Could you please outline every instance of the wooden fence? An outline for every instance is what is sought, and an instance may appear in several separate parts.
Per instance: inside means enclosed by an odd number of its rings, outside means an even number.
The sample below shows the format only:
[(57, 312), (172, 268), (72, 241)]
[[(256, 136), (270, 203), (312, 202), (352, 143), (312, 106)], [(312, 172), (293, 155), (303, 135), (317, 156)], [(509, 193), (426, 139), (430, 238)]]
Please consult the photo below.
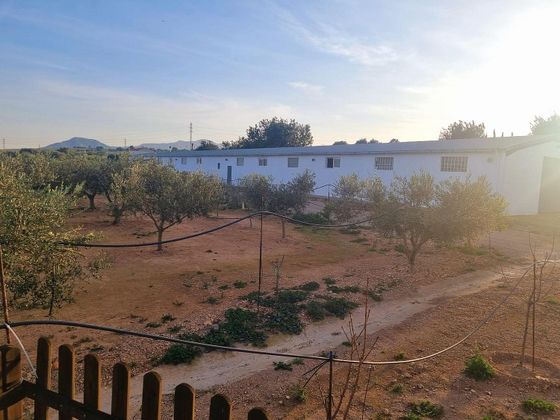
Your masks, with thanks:
[[(38, 339), (36, 367), (37, 378), (35, 383), (22, 379), (20, 350), (16, 347), (7, 345), (0, 347), (0, 420), (16, 420), (23, 419), (23, 400), (27, 398), (34, 401), (33, 420), (47, 420), (50, 411), (56, 411), (60, 420), (80, 419), (119, 420), (128, 419), (131, 415), (129, 407), (130, 372), (125, 363), (114, 364), (112, 375), (111, 414), (101, 411), (101, 364), (97, 355), (89, 354), (84, 357), (83, 388), (83, 402), (77, 401), (75, 391), (76, 361), (74, 351), (71, 346), (63, 345), (58, 348), (58, 391), (51, 390), (51, 342), (46, 338)], [(141, 415), (142, 420), (159, 420), (162, 415), (162, 385), (159, 373), (149, 372), (143, 376)], [(175, 388), (173, 414), (175, 420), (195, 419), (195, 390), (184, 382)], [(227, 397), (217, 393), (211, 399), (209, 410), (209, 420), (231, 420), (231, 405)], [(254, 408), (248, 412), (247, 420), (267, 420), (267, 415), (263, 409)]]

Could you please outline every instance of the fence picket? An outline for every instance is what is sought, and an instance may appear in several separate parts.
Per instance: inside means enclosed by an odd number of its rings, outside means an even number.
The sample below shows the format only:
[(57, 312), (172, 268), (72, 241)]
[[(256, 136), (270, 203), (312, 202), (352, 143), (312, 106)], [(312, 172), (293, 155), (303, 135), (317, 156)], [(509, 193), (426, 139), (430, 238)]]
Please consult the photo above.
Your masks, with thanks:
[(178, 385), (175, 389), (174, 400), (174, 420), (194, 420), (195, 412), (195, 390), (188, 384), (183, 383)]
[(230, 420), (231, 414), (231, 406), (229, 400), (224, 396), (220, 394), (216, 394), (211, 398), (210, 407), (209, 420)]
[[(0, 395), (3, 395), (17, 387), (21, 381), (21, 359), (20, 350), (16, 347), (5, 345), (0, 347), (1, 358), (0, 363)], [(23, 418), (23, 406), (21, 401), (18, 402), (5, 409), (0, 412), (0, 420), (19, 420)]]
[(268, 420), (268, 417), (264, 409), (256, 407), (256, 408), (251, 409), (248, 413), (248, 415), (247, 419), (250, 420)]
[(126, 364), (120, 362), (115, 364), (113, 368), (112, 389), (111, 413), (116, 419), (125, 420), (128, 418), (129, 401), (129, 387), (130, 373)]
[(141, 416), (142, 420), (159, 420), (161, 415), (161, 400), (162, 394), (161, 383), (161, 379), (159, 374), (155, 372), (149, 372), (144, 375), (143, 382)]
[[(59, 348), (59, 368), (58, 391), (60, 395), (63, 395), (74, 400), (75, 394), (75, 356), (74, 351), (70, 345), (61, 345)], [(61, 406), (59, 417), (59, 420), (71, 420), (72, 418), (71, 414)]]
[(99, 409), (100, 405), (101, 370), (101, 367), (99, 359), (95, 354), (87, 354), (84, 358), (84, 404), (95, 409)]
[[(36, 362), (37, 380), (36, 384), (46, 390), (50, 389), (51, 383), (51, 353), (52, 353), (50, 340), (45, 337), (39, 337), (37, 345), (37, 355)], [(34, 411), (34, 420), (47, 420), (48, 416), (48, 406), (41, 402), (35, 400)]]

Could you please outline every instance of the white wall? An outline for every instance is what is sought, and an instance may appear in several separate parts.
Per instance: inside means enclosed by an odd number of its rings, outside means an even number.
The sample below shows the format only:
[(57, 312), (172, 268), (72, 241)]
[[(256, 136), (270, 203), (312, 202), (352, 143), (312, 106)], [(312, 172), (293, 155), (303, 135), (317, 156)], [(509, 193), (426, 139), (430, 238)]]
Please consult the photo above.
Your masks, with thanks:
[(542, 172), (544, 157), (560, 157), (560, 145), (554, 142), (550, 142), (529, 148), (522, 149), (504, 157), (504, 164), (503, 184), (500, 191), (509, 203), (508, 212), (513, 215), (528, 215), (538, 213), (539, 200), (540, 194)]

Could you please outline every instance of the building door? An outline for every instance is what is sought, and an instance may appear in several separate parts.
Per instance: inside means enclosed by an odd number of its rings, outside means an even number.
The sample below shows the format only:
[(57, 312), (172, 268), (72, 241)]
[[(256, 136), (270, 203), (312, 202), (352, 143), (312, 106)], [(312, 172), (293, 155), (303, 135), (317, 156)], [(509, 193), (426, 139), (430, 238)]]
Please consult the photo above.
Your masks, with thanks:
[(227, 184), (230, 185), (231, 185), (232, 181), (232, 166), (227, 166)]
[(560, 159), (558, 158), (544, 157), (541, 181), (539, 205), (539, 213), (543, 213), (560, 212)]

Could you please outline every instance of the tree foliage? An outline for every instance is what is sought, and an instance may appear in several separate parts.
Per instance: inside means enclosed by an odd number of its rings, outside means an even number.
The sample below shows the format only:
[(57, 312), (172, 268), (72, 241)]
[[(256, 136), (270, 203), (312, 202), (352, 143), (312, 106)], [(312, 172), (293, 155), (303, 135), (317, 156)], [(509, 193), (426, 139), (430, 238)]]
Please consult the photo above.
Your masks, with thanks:
[(77, 229), (70, 229), (65, 226), (67, 220), (75, 206), (77, 194), (81, 191), (63, 187), (51, 187), (37, 188), (36, 172), (31, 171), (31, 175), (15, 170), (21, 162), (3, 160), (0, 164), (0, 236), (8, 288), (12, 304), (22, 308), (41, 307), (49, 308), (49, 315), (52, 315), (54, 309), (71, 300), (75, 281), (87, 275), (81, 264), (82, 257), (74, 246), (64, 245), (65, 241), (82, 242), (88, 240), (90, 236), (84, 235)]
[(196, 149), (197, 151), (212, 150), (218, 150), (219, 148), (219, 146), (215, 143), (209, 140), (201, 140), (200, 144), (199, 145)]
[(207, 214), (211, 208), (215, 208), (221, 196), (221, 184), (217, 178), (198, 172), (178, 172), (171, 168), (152, 161), (146, 162), (137, 162), (132, 168), (128, 188), (127, 195), (131, 208), (145, 215), (153, 222), (158, 234), (158, 250), (162, 249), (162, 239), (164, 231), (177, 224), (182, 223), (184, 219)]
[(506, 205), (505, 200), (499, 195), (493, 192), (486, 178), (482, 177), (475, 180), (454, 178), (436, 184), (431, 175), (425, 172), (419, 172), (408, 178), (396, 177), (387, 189), (380, 178), (361, 179), (356, 175), (345, 176), (340, 178), (334, 187), (330, 210), (340, 222), (354, 219), (359, 214), (369, 214), (373, 219), (373, 226), (386, 235), (394, 235), (400, 239), (403, 251), (412, 269), (422, 247), (430, 240), (448, 244), (460, 241), (467, 241), (470, 245), (480, 234), (502, 227)]
[(531, 134), (536, 135), (560, 134), (560, 115), (555, 113), (548, 117), (549, 118), (544, 118), (540, 116), (536, 116), (531, 124)]
[(254, 126), (247, 129), (246, 136), (240, 137), (237, 141), (227, 142), (223, 142), (223, 147), (233, 149), (260, 148), (310, 146), (313, 142), (313, 138), (309, 124), (304, 125), (297, 122), (293, 119), (287, 120), (275, 117), (271, 119), (264, 119)]
[(460, 120), (459, 121), (451, 123), (447, 128), (443, 128), (440, 132), (439, 139), (442, 140), (460, 139), (481, 138), (486, 138), (487, 136), (485, 132), (485, 123), (477, 123), (474, 121), (469, 122)]

